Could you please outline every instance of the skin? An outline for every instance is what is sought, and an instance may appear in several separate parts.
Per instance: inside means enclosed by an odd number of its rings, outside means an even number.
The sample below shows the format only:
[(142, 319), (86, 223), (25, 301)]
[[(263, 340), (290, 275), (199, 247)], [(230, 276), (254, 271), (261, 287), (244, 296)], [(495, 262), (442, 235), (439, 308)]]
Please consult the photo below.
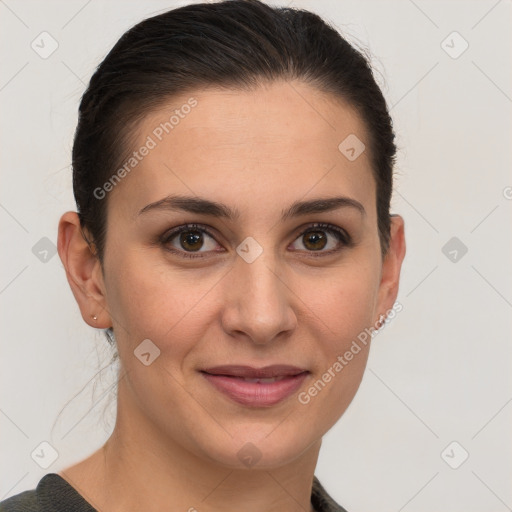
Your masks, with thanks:
[[(97, 508), (105, 511), (176, 510), (220, 511), (309, 511), (312, 481), (323, 435), (337, 422), (352, 400), (360, 384), (368, 356), (369, 343), (306, 405), (297, 400), (298, 393), (309, 388), (347, 351), (360, 332), (373, 325), (393, 306), (398, 292), (400, 269), (405, 254), (404, 223), (400, 216), (392, 216), (390, 249), (382, 259), (377, 226), (376, 188), (369, 161), (369, 144), (364, 124), (351, 107), (302, 83), (279, 81), (248, 92), (208, 88), (171, 99), (165, 107), (141, 120), (133, 150), (140, 147), (155, 128), (193, 95), (199, 103), (108, 195), (107, 237), (103, 269), (82, 236), (76, 212), (66, 212), (60, 220), (58, 250), (84, 321), (96, 328), (114, 327), (121, 363), (116, 426), (104, 446), (87, 459), (59, 473)], [(217, 365), (237, 363), (259, 367), (274, 364), (292, 364), (311, 371), (299, 391), (276, 406), (252, 409), (235, 403), (211, 386), (198, 370)], [(138, 216), (139, 209), (170, 194), (197, 195), (238, 209), (241, 217), (234, 222), (193, 213), (154, 210)], [(331, 255), (318, 257), (302, 231), (317, 221), (345, 228), (354, 242)], [(166, 245), (158, 239), (170, 229), (190, 222), (209, 226), (215, 237), (203, 236), (202, 259), (188, 259), (168, 251), (167, 246), (186, 253), (178, 236)], [(365, 215), (350, 207), (281, 220), (281, 211), (295, 201), (339, 196), (347, 196), (363, 204)], [(337, 147), (350, 134), (355, 134), (368, 148), (355, 160), (350, 162)], [(264, 251), (253, 263), (246, 263), (235, 250), (248, 235), (254, 238)], [(147, 367), (132, 352), (146, 338), (160, 348), (160, 356)], [(259, 462), (248, 469), (236, 454), (249, 441), (262, 453)], [(333, 233), (319, 229), (329, 240), (322, 252), (341, 246)]]

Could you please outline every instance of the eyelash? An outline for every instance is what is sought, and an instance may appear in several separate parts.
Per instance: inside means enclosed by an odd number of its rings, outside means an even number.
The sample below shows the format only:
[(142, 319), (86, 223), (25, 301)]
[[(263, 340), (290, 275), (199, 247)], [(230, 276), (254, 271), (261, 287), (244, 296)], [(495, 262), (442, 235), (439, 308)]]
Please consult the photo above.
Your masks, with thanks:
[[(314, 223), (303, 230), (296, 238), (296, 239), (304, 235), (309, 232), (314, 232), (316, 228), (332, 233), (342, 245), (342, 247), (323, 252), (316, 253), (313, 251), (307, 251), (312, 257), (320, 257), (333, 254), (340, 251), (345, 247), (349, 247), (353, 245), (350, 235), (344, 230), (334, 225), (326, 223)], [(162, 236), (160, 242), (165, 246), (177, 236), (184, 232), (193, 231), (198, 231), (207, 235), (214, 239), (215, 237), (206, 226), (198, 224), (187, 224), (173, 229)], [(172, 249), (166, 246), (166, 250), (185, 258), (193, 259), (207, 257), (202, 253), (196, 253)]]

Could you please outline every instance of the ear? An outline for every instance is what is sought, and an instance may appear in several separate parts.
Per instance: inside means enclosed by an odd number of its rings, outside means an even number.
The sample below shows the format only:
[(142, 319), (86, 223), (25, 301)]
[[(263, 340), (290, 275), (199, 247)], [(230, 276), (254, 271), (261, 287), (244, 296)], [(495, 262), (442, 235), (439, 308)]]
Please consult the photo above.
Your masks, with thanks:
[(402, 217), (398, 215), (391, 215), (390, 238), (389, 247), (382, 264), (381, 279), (379, 286), (377, 310), (378, 319), (374, 326), (381, 319), (381, 315), (385, 316), (388, 311), (393, 308), (398, 293), (400, 273), (402, 264), (406, 251), (404, 228), (404, 221)]
[(105, 329), (112, 326), (111, 318), (107, 308), (105, 288), (101, 266), (99, 259), (93, 251), (94, 245), (90, 245), (84, 237), (79, 220), (78, 213), (69, 211), (63, 214), (59, 222), (58, 231), (58, 242), (57, 246), (59, 255), (65, 269), (69, 284), (80, 309), (84, 321), (92, 327)]

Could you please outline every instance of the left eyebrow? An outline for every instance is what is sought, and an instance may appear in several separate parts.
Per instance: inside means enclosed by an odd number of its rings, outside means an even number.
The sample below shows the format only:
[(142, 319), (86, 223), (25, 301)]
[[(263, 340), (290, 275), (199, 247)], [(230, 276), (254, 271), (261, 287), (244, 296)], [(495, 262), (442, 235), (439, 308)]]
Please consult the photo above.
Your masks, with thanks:
[[(240, 211), (234, 207), (234, 209), (222, 203), (195, 196), (190, 196), (170, 195), (160, 200), (145, 206), (137, 213), (140, 215), (149, 211), (159, 210), (182, 211), (226, 219), (233, 221), (240, 218)], [(305, 201), (296, 201), (288, 208), (281, 211), (281, 220), (284, 221), (290, 218), (315, 213), (319, 213), (331, 211), (343, 208), (349, 208), (357, 210), (363, 217), (367, 214), (362, 204), (355, 199), (344, 196), (336, 196), (338, 197), (321, 198)]]
[(344, 196), (336, 196), (338, 197), (322, 198), (306, 201), (296, 201), (286, 210), (282, 211), (282, 221), (292, 217), (314, 213), (319, 213), (331, 211), (343, 208), (352, 208), (357, 210), (363, 216), (367, 215), (365, 209), (361, 203), (354, 199)]

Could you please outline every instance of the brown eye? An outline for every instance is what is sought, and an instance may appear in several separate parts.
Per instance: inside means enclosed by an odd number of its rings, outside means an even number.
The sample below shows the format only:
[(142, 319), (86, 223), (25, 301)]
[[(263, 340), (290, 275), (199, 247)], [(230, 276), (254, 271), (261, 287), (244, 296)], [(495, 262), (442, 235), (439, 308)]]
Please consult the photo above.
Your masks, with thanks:
[(204, 241), (202, 239), (202, 233), (198, 231), (185, 231), (180, 234), (179, 240), (181, 247), (186, 250), (196, 251), (200, 249), (203, 245)]
[(161, 242), (165, 249), (182, 257), (195, 258), (200, 258), (205, 257), (207, 252), (218, 252), (219, 245), (211, 233), (206, 228), (195, 224), (181, 226), (170, 231), (162, 236)]
[(351, 246), (351, 238), (345, 230), (333, 225), (320, 223), (311, 226), (301, 233), (296, 240), (300, 240), (302, 246), (293, 250), (302, 250), (315, 256), (329, 255), (338, 252), (347, 246)]
[(324, 248), (327, 244), (327, 236), (321, 231), (313, 231), (307, 233), (303, 235), (303, 242), (305, 247), (311, 250), (320, 250)]

